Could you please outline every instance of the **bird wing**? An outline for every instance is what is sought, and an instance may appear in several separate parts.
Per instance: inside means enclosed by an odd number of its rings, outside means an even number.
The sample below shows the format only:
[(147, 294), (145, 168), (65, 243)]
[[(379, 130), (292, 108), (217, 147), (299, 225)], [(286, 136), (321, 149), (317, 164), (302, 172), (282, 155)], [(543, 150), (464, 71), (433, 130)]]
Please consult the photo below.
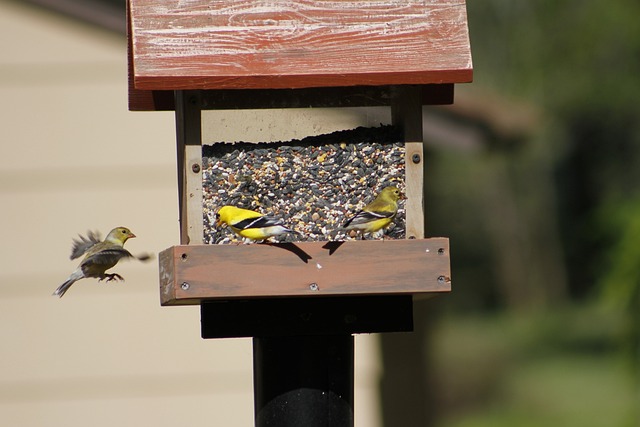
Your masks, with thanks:
[(375, 211), (363, 210), (358, 212), (355, 216), (351, 218), (345, 223), (343, 227), (355, 226), (369, 223), (377, 220), (384, 219), (391, 219), (396, 216), (396, 212), (392, 211)]
[(281, 221), (275, 218), (266, 215), (254, 218), (250, 218), (239, 221), (230, 225), (235, 228), (239, 230), (244, 230), (260, 228), (264, 228), (276, 226), (282, 226)]
[(72, 260), (78, 258), (83, 255), (92, 247), (97, 244), (101, 242), (101, 237), (98, 232), (88, 231), (86, 237), (79, 235), (79, 240), (74, 238), (73, 242), (72, 251), (70, 258)]
[(84, 267), (92, 265), (102, 265), (115, 264), (119, 260), (123, 258), (129, 258), (134, 256), (131, 253), (122, 247), (115, 246), (100, 250), (90, 255), (82, 261), (82, 266)]

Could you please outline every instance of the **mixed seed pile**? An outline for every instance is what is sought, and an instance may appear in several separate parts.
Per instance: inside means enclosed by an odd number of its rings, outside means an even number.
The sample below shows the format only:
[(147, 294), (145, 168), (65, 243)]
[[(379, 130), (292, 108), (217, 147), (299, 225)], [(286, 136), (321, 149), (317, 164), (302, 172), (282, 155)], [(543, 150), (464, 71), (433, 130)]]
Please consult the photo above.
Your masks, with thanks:
[[(253, 210), (282, 219), (285, 225), (297, 232), (276, 237), (273, 241), (320, 241), (349, 239), (356, 235), (338, 229), (350, 217), (367, 203), (371, 202), (382, 188), (392, 184), (404, 191), (405, 149), (395, 128), (387, 125), (377, 128), (362, 128), (286, 142), (268, 143), (217, 143), (203, 146), (203, 176), (204, 242), (210, 244), (222, 244), (240, 240), (228, 227), (215, 228), (215, 213), (221, 206), (232, 205)], [(404, 205), (402, 200), (395, 221), (385, 233), (388, 238), (404, 238), (405, 230)]]

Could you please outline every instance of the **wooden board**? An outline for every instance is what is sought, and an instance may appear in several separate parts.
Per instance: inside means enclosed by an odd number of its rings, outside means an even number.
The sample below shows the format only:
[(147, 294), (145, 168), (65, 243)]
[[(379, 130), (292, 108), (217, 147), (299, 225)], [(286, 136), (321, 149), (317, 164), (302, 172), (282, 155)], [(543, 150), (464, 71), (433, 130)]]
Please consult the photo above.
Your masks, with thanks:
[(406, 237), (410, 239), (417, 238), (421, 239), (425, 237), (424, 227), (425, 217), (423, 196), (424, 198), (423, 145), (422, 109), (419, 91), (413, 86), (394, 87), (393, 100), (391, 104), (392, 120), (393, 125), (401, 129), (405, 143), (405, 195), (407, 199), (405, 203), (406, 221)]
[(320, 297), (312, 298), (299, 297), (239, 299), (231, 300), (209, 300), (201, 303), (201, 324), (202, 338), (219, 338), (265, 336), (291, 336), (397, 332), (408, 332), (413, 330), (413, 303), (411, 295), (367, 295), (361, 296)]
[(180, 231), (180, 244), (203, 244), (202, 181), (202, 158), (201, 113), (199, 106), (199, 91), (177, 91), (176, 96), (176, 118), (178, 181), (178, 188)]
[(280, 244), (222, 245), (188, 245), (174, 246), (161, 252), (159, 257), (161, 305), (194, 304), (209, 299), (258, 298), (262, 297), (406, 294), (421, 294), (450, 292), (449, 242), (447, 238), (426, 239), (331, 242), (311, 242)]
[[(306, 108), (313, 107), (320, 108), (389, 106), (395, 94), (396, 86), (353, 86), (349, 87), (333, 87), (290, 89), (233, 89), (200, 91), (201, 108), (205, 110), (246, 109), (267, 109)], [(454, 84), (430, 84), (428, 85), (410, 86), (420, 97), (422, 105), (448, 105), (453, 103)]]
[[(198, 107), (203, 110), (253, 109), (271, 109), (304, 108), (314, 107), (319, 108), (389, 106), (392, 98), (392, 86), (353, 86), (346, 87), (303, 88), (299, 89), (235, 89), (205, 90), (199, 91)], [(133, 87), (132, 71), (129, 73), (129, 109), (133, 111), (168, 111), (177, 109), (173, 91), (159, 90), (138, 90)], [(427, 84), (429, 85), (412, 86), (420, 93), (422, 105), (449, 105), (453, 103), (454, 93), (454, 84)]]
[(299, 0), (283, 2), (244, 0), (128, 0), (133, 87), (138, 90), (240, 89), (270, 89), (366, 85), (433, 84), (469, 82), (473, 79), (465, 0), (360, 0), (348, 1), (326, 0)]

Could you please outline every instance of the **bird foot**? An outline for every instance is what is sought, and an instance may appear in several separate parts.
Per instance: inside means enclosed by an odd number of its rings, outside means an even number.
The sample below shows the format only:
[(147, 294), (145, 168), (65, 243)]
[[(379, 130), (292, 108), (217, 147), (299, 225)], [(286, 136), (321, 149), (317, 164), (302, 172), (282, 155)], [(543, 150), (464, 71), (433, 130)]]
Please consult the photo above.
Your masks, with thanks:
[(116, 280), (124, 281), (124, 278), (118, 274), (116, 273), (112, 273), (110, 274), (106, 274), (98, 280), (101, 281), (104, 279), (108, 282)]

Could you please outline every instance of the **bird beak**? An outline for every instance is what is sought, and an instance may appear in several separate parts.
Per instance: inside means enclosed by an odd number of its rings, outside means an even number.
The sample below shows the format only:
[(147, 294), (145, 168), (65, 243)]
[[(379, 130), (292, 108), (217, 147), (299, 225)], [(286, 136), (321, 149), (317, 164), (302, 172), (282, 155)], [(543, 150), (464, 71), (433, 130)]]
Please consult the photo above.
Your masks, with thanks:
[(407, 198), (405, 194), (404, 193), (400, 193), (400, 200), (406, 200)]
[(136, 235), (130, 232), (128, 236), (128, 238), (135, 238), (136, 236)]

